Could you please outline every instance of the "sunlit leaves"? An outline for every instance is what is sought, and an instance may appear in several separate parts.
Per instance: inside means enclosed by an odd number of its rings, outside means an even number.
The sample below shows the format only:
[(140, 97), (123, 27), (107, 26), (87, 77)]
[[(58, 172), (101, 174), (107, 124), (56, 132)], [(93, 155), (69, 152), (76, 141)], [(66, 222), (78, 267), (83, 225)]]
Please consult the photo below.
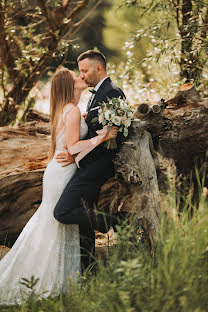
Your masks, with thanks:
[(125, 49), (128, 49), (127, 56), (133, 60), (137, 44), (140, 47), (144, 42), (145, 38), (148, 38), (148, 50), (147, 55), (142, 61), (142, 63), (149, 62), (159, 62), (164, 56), (169, 59), (167, 66), (169, 67), (171, 63), (179, 64), (181, 71), (181, 78), (191, 79), (198, 83), (202, 77), (204, 68), (207, 63), (207, 57), (208, 43), (207, 39), (208, 35), (208, 1), (190, 0), (181, 0), (177, 1), (173, 0), (140, 0), (132, 4), (131, 1), (124, 1), (122, 6), (130, 7), (133, 5), (137, 8), (138, 17), (141, 18), (152, 16), (153, 20), (151, 23), (143, 27), (139, 24), (139, 28), (131, 39), (125, 47)]

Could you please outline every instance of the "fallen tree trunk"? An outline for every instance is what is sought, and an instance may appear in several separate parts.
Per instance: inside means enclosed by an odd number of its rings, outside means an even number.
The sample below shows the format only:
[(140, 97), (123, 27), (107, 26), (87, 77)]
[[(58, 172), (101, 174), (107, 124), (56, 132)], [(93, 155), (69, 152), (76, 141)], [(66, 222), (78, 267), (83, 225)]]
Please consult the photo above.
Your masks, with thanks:
[[(159, 105), (162, 109), (164, 113), (164, 118), (168, 118), (172, 124), (172, 127), (158, 133), (157, 129), (162, 129), (156, 125), (163, 119), (156, 119), (157, 114), (153, 114), (154, 107), (148, 106), (145, 103), (138, 107), (137, 115), (143, 120), (150, 122), (148, 130), (152, 135), (155, 149), (159, 152), (160, 163), (161, 169), (158, 176), (160, 188), (164, 191), (168, 189), (166, 181), (167, 179), (167, 174), (163, 174), (166, 170), (168, 166), (172, 166), (172, 176), (175, 183), (177, 191), (181, 194), (181, 198), (187, 195), (191, 187), (192, 191), (192, 203), (198, 205), (201, 188), (199, 181), (203, 182), (204, 187), (208, 187), (208, 165), (207, 161), (208, 141), (208, 98), (201, 99), (198, 92), (192, 84), (188, 83), (180, 87), (176, 95), (165, 104), (163, 100)], [(183, 207), (183, 199), (180, 206)]]
[[(40, 114), (36, 111), (31, 110), (28, 116), (29, 122), (22, 125), (17, 128), (5, 127), (0, 128), (0, 146), (1, 150), (0, 167), (0, 244), (5, 244), (5, 240), (8, 246), (12, 245), (27, 222), (39, 206), (42, 196), (42, 176), (47, 163), (49, 146), (50, 142), (48, 134), (50, 133), (49, 117), (44, 114)], [(42, 129), (46, 130), (44, 135)]]
[(40, 169), (41, 170), (35, 170), (18, 173), (13, 173), (6, 176), (0, 180), (1, 203), (0, 206), (0, 244), (4, 244), (6, 240), (7, 246), (11, 246), (19, 235), (21, 231), (27, 222), (35, 212), (39, 206), (41, 201), (42, 193), (42, 178), (44, 170)]
[(179, 175), (189, 176), (197, 162), (200, 167), (206, 165), (206, 155), (208, 147), (208, 99), (201, 99), (198, 92), (192, 84), (188, 83), (182, 86), (181, 86), (176, 96), (164, 103), (164, 99), (161, 103), (155, 105), (160, 107), (164, 113), (164, 118), (169, 119), (170, 123), (166, 122), (165, 125), (168, 127), (162, 131), (162, 127), (157, 126), (163, 119), (153, 113), (155, 106), (150, 106), (146, 104), (143, 104), (138, 107), (137, 116), (143, 120), (149, 122), (148, 130), (152, 135), (155, 149), (163, 156), (171, 160), (175, 163), (178, 174)]
[(182, 208), (183, 208), (184, 202), (183, 197), (187, 195), (192, 189), (192, 203), (198, 206), (203, 187), (208, 187), (208, 164), (207, 160), (208, 142), (208, 98), (201, 99), (198, 92), (195, 90), (194, 86), (189, 83), (182, 86), (176, 96), (168, 101), (167, 100), (168, 106), (164, 114), (173, 120), (173, 129), (168, 133), (164, 133), (159, 140), (164, 154), (168, 159), (172, 159), (176, 167), (176, 178), (177, 176), (176, 186), (181, 195), (180, 199)]

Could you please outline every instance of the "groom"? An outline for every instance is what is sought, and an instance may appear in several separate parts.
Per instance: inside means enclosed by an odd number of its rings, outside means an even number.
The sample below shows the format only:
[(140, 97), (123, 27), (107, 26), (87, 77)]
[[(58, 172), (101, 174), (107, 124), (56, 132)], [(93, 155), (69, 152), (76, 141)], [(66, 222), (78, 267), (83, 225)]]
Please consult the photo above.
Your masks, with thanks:
[[(94, 256), (95, 244), (95, 239), (94, 228), (99, 231), (105, 233), (109, 230), (110, 226), (114, 227), (123, 217), (122, 213), (111, 214), (98, 214), (95, 210), (99, 194), (102, 186), (110, 177), (114, 176), (114, 167), (112, 159), (118, 150), (106, 149), (104, 144), (100, 144), (80, 161), (80, 166), (74, 176), (67, 185), (54, 210), (54, 217), (60, 222), (66, 224), (79, 224), (80, 234), (80, 241), (82, 257), (82, 265), (85, 269), (89, 265), (91, 260), (90, 256)], [(106, 67), (106, 60), (103, 54), (97, 51), (90, 50), (81, 54), (78, 58), (78, 64), (80, 73), (80, 77), (84, 80), (89, 87), (95, 87), (92, 91), (92, 95), (88, 103), (86, 122), (88, 126), (88, 133), (85, 139), (89, 139), (97, 135), (96, 131), (102, 129), (102, 125), (97, 122), (95, 123), (92, 122), (93, 118), (98, 116), (98, 111), (100, 103), (109, 99), (118, 97), (125, 98), (123, 91), (111, 81), (107, 74)], [(65, 162), (69, 165), (75, 159), (67, 152), (56, 157), (61, 162)], [(120, 132), (117, 138), (117, 146), (120, 147), (123, 138)]]

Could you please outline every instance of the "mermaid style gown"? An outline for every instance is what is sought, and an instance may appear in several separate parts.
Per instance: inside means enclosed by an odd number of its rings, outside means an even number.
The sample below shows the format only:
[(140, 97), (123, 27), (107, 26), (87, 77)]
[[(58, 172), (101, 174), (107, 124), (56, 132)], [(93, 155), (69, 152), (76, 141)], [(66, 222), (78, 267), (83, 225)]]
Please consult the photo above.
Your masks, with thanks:
[[(65, 138), (65, 125), (56, 137), (56, 150), (53, 158), (49, 163), (45, 171), (43, 178), (43, 191), (42, 202), (38, 209), (28, 222), (19, 236), (12, 248), (0, 262), (0, 305), (10, 305), (22, 302), (22, 291), (27, 294), (27, 288), (18, 282), (23, 278), (30, 280), (32, 276), (39, 279), (34, 288), (36, 292), (44, 297), (51, 295), (56, 295), (66, 289), (68, 278), (76, 279), (80, 274), (81, 270), (80, 250), (79, 225), (65, 225), (60, 223), (54, 218), (53, 213), (54, 208), (66, 185), (76, 172), (77, 168), (75, 162), (63, 168), (61, 164), (56, 162), (55, 157), (59, 152), (65, 151), (64, 146), (66, 145)], [(87, 125), (82, 117), (81, 119), (80, 134), (81, 139), (85, 137), (88, 130)], [(64, 123), (66, 114), (71, 108), (67, 109), (62, 116)]]

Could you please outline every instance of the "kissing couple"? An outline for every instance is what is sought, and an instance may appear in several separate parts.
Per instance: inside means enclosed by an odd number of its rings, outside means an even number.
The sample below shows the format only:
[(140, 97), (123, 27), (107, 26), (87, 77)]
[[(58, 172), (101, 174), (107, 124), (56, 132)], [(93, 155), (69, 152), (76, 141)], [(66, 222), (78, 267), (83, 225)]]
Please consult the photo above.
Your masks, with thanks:
[[(22, 277), (30, 281), (32, 276), (39, 279), (35, 287), (35, 291), (45, 297), (58, 294), (67, 289), (67, 282), (69, 278), (75, 279), (81, 274), (81, 270), (86, 269), (94, 258), (95, 244), (95, 229), (103, 233), (107, 233), (111, 226), (116, 230), (116, 225), (126, 217), (125, 213), (120, 212), (112, 214), (100, 213), (96, 210), (99, 194), (102, 186), (110, 177), (114, 176), (113, 158), (118, 151), (123, 139), (123, 135), (119, 133), (117, 127), (113, 127), (96, 145), (97, 131), (102, 129), (102, 125), (97, 122), (93, 124), (92, 120), (97, 117), (100, 103), (109, 99), (121, 97), (125, 98), (123, 91), (111, 81), (107, 74), (106, 67), (106, 60), (103, 54), (97, 51), (90, 50), (81, 54), (78, 58), (78, 64), (80, 76), (65, 68), (57, 72), (52, 79), (50, 99), (51, 131), (51, 139), (50, 160), (43, 176), (43, 193), (41, 205), (25, 226), (14, 245), (0, 263), (0, 305), (9, 305), (20, 303), (27, 294), (27, 290), (21, 282)], [(77, 105), (81, 94), (87, 87), (94, 87), (92, 95), (87, 106), (87, 115), (84, 120)], [(118, 149), (106, 149), (104, 142), (116, 137)], [(81, 150), (85, 156), (79, 157)]]

